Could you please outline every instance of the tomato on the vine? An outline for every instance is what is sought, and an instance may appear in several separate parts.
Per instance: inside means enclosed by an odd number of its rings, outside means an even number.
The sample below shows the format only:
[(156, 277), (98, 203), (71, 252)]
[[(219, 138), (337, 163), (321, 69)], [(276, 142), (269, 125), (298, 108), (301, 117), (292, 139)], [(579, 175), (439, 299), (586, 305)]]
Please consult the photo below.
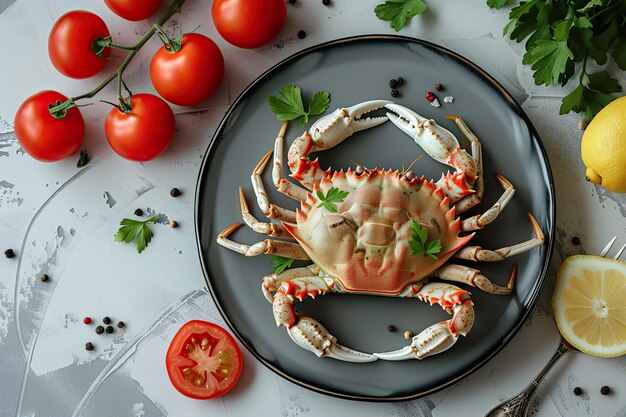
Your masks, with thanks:
[(91, 77), (99, 72), (105, 65), (110, 52), (109, 48), (104, 48), (101, 52), (102, 57), (97, 54), (94, 43), (97, 39), (110, 37), (110, 33), (104, 21), (99, 16), (87, 11), (77, 10), (66, 13), (57, 20), (50, 33), (48, 41), (48, 51), (52, 63), (57, 70), (68, 77), (80, 79)]
[(175, 118), (173, 112), (167, 103), (161, 98), (151, 94), (136, 94), (125, 101), (131, 105), (130, 111), (124, 112), (117, 108), (112, 109), (105, 121), (105, 134), (109, 143), (116, 153), (125, 158), (133, 161), (142, 162), (152, 160), (164, 152), (171, 142), (175, 131)]
[(286, 0), (214, 0), (212, 8), (212, 16), (215, 26), (222, 37), (231, 44), (243, 48), (257, 48), (266, 44), (274, 38), (283, 28), (286, 18)]
[(65, 102), (68, 98), (59, 92), (47, 90), (35, 94), (27, 99), (19, 108), (14, 119), (15, 133), (22, 148), (32, 157), (45, 162), (56, 161), (68, 157), (78, 150), (82, 142), (85, 131), (85, 125), (84, 120), (78, 108), (74, 107), (68, 109), (64, 117), (56, 118), (51, 115), (49, 107)]
[(232, 389), (239, 379), (243, 365), (241, 352), (237, 344), (231, 335), (219, 325), (204, 321), (194, 320), (184, 324), (174, 337), (168, 349), (166, 356), (166, 368), (170, 379), (175, 388), (181, 393), (189, 397), (197, 399), (210, 399), (223, 395)]
[(155, 88), (162, 97), (175, 104), (183, 106), (193, 106), (210, 97), (218, 88), (223, 80), (224, 72), (224, 61), (223, 56), (217, 45), (209, 38), (201, 34), (189, 33), (182, 36), (180, 49), (176, 51), (170, 51), (164, 46), (159, 49), (153, 57), (150, 66), (150, 77)]
[(162, 0), (104, 0), (109, 9), (119, 16), (127, 20), (136, 21), (144, 20), (153, 15), (158, 10), (162, 3)]

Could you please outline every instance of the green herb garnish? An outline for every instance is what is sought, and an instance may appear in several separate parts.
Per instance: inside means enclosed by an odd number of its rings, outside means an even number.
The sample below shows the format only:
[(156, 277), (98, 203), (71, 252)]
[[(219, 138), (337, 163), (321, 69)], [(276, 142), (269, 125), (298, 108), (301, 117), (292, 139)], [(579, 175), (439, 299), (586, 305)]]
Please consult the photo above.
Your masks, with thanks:
[(84, 149), (80, 151), (79, 159), (76, 166), (78, 167), (76, 168), (81, 168), (85, 166), (89, 163), (90, 159), (88, 154), (86, 150)]
[(129, 243), (135, 240), (137, 245), (137, 250), (140, 254), (146, 247), (152, 239), (153, 233), (147, 223), (156, 223), (157, 219), (155, 215), (143, 221), (141, 221), (125, 218), (120, 222), (121, 227), (114, 236), (114, 241)]
[(273, 255), (269, 261), (271, 265), (275, 267), (274, 273), (279, 274), (288, 269), (292, 266), (294, 259), (284, 257), (276, 255)]
[(303, 125), (307, 123), (309, 116), (319, 115), (325, 112), (328, 107), (330, 99), (330, 94), (325, 91), (319, 91), (315, 93), (309, 104), (307, 112), (304, 109), (300, 87), (292, 85), (282, 87), (279, 91), (280, 97), (272, 95), (268, 96), (268, 101), (271, 107), (272, 112), (276, 113), (276, 118), (281, 121), (293, 120), (301, 117), (300, 124)]
[[(599, 65), (605, 65), (610, 53), (620, 69), (626, 70), (626, 23), (623, 0), (567, 0), (561, 1), (527, 0), (512, 9), (509, 14), (509, 22), (504, 29), (504, 35), (518, 42), (525, 42), (526, 52), (522, 62), (532, 67), (536, 85), (559, 84), (563, 86), (578, 72), (578, 85), (563, 99), (559, 114), (565, 114), (572, 111), (585, 113), (585, 119), (588, 123), (600, 110), (615, 98), (612, 94), (623, 91), (618, 82), (605, 71), (591, 72), (587, 67), (588, 60), (592, 59)], [(509, 2), (505, 0), (488, 0), (488, 6), (499, 8)]]
[(405, 26), (407, 21), (417, 15), (423, 13), (427, 10), (427, 6), (423, 0), (385, 0), (385, 3), (380, 4), (375, 7), (374, 11), (377, 17), (382, 20), (391, 22), (390, 25), (395, 31), (400, 31)]
[(333, 187), (328, 190), (326, 196), (322, 191), (318, 189), (316, 193), (321, 203), (316, 207), (323, 207), (330, 212), (337, 212), (336, 204), (344, 201), (347, 196), (348, 196), (349, 192), (343, 191), (337, 188)]
[(412, 237), (408, 244), (413, 255), (420, 255), (427, 256), (433, 259), (438, 259), (436, 255), (442, 250), (442, 246), (440, 240), (434, 240), (427, 244), (427, 233), (426, 229), (414, 220), (412, 220), (411, 231), (412, 229)]

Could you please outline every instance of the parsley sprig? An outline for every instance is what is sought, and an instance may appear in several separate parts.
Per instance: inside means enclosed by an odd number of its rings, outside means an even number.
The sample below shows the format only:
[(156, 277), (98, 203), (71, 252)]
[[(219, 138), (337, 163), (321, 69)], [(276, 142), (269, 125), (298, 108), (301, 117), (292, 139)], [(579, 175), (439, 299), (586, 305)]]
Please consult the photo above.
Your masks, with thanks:
[(125, 218), (120, 221), (121, 228), (114, 234), (114, 240), (120, 242), (130, 243), (135, 239), (138, 253), (141, 253), (147, 246), (152, 239), (153, 233), (147, 223), (156, 223), (157, 219), (155, 215), (143, 221), (136, 220)]
[(276, 113), (276, 118), (281, 121), (293, 120), (301, 117), (300, 124), (303, 125), (307, 123), (309, 116), (319, 115), (325, 112), (328, 107), (330, 100), (330, 94), (325, 91), (319, 91), (314, 94), (308, 106), (308, 110), (305, 111), (300, 87), (292, 85), (283, 86), (279, 91), (280, 97), (269, 95), (268, 99), (272, 112)]
[(269, 261), (271, 265), (275, 267), (274, 273), (279, 274), (288, 269), (292, 266), (294, 259), (284, 257), (276, 255), (273, 255)]
[[(526, 41), (526, 52), (523, 59), (523, 63), (531, 66), (534, 73), (534, 80), (537, 85), (559, 84), (563, 86), (575, 75), (578, 62), (580, 69), (578, 80), (578, 86), (563, 99), (559, 114), (565, 114), (571, 111), (584, 112), (587, 123), (605, 106), (615, 98), (612, 94), (623, 91), (618, 82), (605, 71), (590, 72), (586, 66), (590, 58), (600, 65), (605, 65), (610, 53), (620, 69), (626, 70), (626, 23), (623, 0), (567, 0), (561, 1), (525, 0), (509, 12), (509, 22), (504, 29), (504, 35), (518, 42)], [(509, 0), (487, 0), (490, 7), (503, 7)]]
[(316, 207), (323, 207), (330, 212), (337, 212), (336, 204), (344, 201), (347, 196), (348, 196), (349, 192), (343, 191), (337, 188), (333, 187), (328, 190), (325, 196), (322, 191), (318, 189), (316, 193), (321, 203)]
[(414, 220), (412, 220), (411, 230), (412, 232), (412, 237), (408, 244), (413, 255), (420, 255), (427, 256), (433, 259), (438, 259), (436, 255), (442, 250), (440, 239), (434, 240), (427, 244), (427, 233), (426, 229)]
[(84, 149), (80, 151), (79, 159), (77, 162), (77, 168), (81, 168), (85, 166), (89, 163), (90, 159), (90, 158), (86, 149)]
[(379, 19), (390, 22), (390, 26), (396, 31), (400, 31), (405, 26), (407, 21), (419, 14), (424, 13), (427, 9), (426, 3), (422, 0), (385, 0), (385, 2), (376, 6), (374, 12)]

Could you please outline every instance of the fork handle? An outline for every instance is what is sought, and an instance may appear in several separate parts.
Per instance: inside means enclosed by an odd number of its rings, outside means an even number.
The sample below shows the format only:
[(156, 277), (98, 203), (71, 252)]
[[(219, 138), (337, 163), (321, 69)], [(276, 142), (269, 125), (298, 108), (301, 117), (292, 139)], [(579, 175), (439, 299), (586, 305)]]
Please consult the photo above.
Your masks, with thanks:
[(487, 413), (485, 417), (522, 417), (526, 416), (529, 403), (532, 396), (540, 383), (553, 366), (557, 363), (559, 359), (567, 353), (575, 349), (572, 347), (561, 337), (559, 346), (547, 363), (536, 376), (521, 392), (507, 400)]

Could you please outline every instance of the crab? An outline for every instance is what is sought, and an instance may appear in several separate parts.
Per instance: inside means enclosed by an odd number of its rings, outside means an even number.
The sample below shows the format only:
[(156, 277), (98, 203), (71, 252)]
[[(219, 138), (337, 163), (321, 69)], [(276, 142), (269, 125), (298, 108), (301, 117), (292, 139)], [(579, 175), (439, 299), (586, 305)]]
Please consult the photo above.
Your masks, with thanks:
[[(285, 240), (267, 239), (249, 246), (230, 240), (229, 235), (244, 223), (235, 223), (218, 235), (216, 243), (247, 256), (271, 254), (299, 260), (311, 260), (313, 264), (267, 275), (262, 279), (262, 291), (272, 307), (277, 326), (284, 326), (294, 343), (318, 356), (359, 363), (386, 360), (422, 359), (449, 349), (461, 335), (466, 336), (474, 323), (474, 311), (470, 292), (451, 283), (462, 283), (492, 294), (507, 295), (513, 292), (516, 269), (514, 264), (505, 286), (496, 284), (477, 269), (449, 262), (453, 258), (487, 262), (498, 261), (543, 245), (544, 236), (534, 217), (527, 213), (535, 235), (529, 240), (515, 245), (494, 250), (468, 245), (475, 232), (492, 223), (514, 195), (515, 188), (504, 176), (495, 174), (504, 191), (495, 204), (483, 213), (462, 219), (457, 215), (480, 203), (484, 190), (481, 143), (460, 117), (450, 116), (471, 145), (471, 154), (461, 148), (456, 137), (431, 119), (427, 119), (405, 107), (386, 100), (372, 100), (346, 108), (341, 108), (319, 119), (301, 136), (295, 139), (288, 152), (288, 165), (293, 179), (298, 180), (302, 187), (283, 177), (284, 139), (287, 123), (283, 123), (275, 141), (274, 150), (267, 153), (253, 170), (251, 178), (258, 205), (266, 216), (281, 223), (261, 222), (251, 214), (241, 187), (239, 193), (243, 221), (254, 231)], [(349, 348), (341, 344), (320, 322), (294, 310), (294, 303), (327, 293), (360, 294), (417, 299), (440, 306), (451, 315), (450, 319), (432, 325), (411, 338), (410, 344), (398, 350), (371, 354)], [(344, 172), (321, 168), (317, 159), (311, 161), (310, 154), (332, 148), (359, 131), (377, 126), (389, 120), (408, 135), (432, 158), (455, 169), (436, 182), (415, 176), (411, 170), (406, 172), (358, 167)], [(273, 153), (272, 179), (277, 190), (299, 202), (300, 208), (292, 211), (270, 203), (261, 176)], [(416, 232), (432, 251), (428, 253), (413, 250)], [(363, 117), (368, 113), (384, 108), (387, 115), (379, 117)]]

